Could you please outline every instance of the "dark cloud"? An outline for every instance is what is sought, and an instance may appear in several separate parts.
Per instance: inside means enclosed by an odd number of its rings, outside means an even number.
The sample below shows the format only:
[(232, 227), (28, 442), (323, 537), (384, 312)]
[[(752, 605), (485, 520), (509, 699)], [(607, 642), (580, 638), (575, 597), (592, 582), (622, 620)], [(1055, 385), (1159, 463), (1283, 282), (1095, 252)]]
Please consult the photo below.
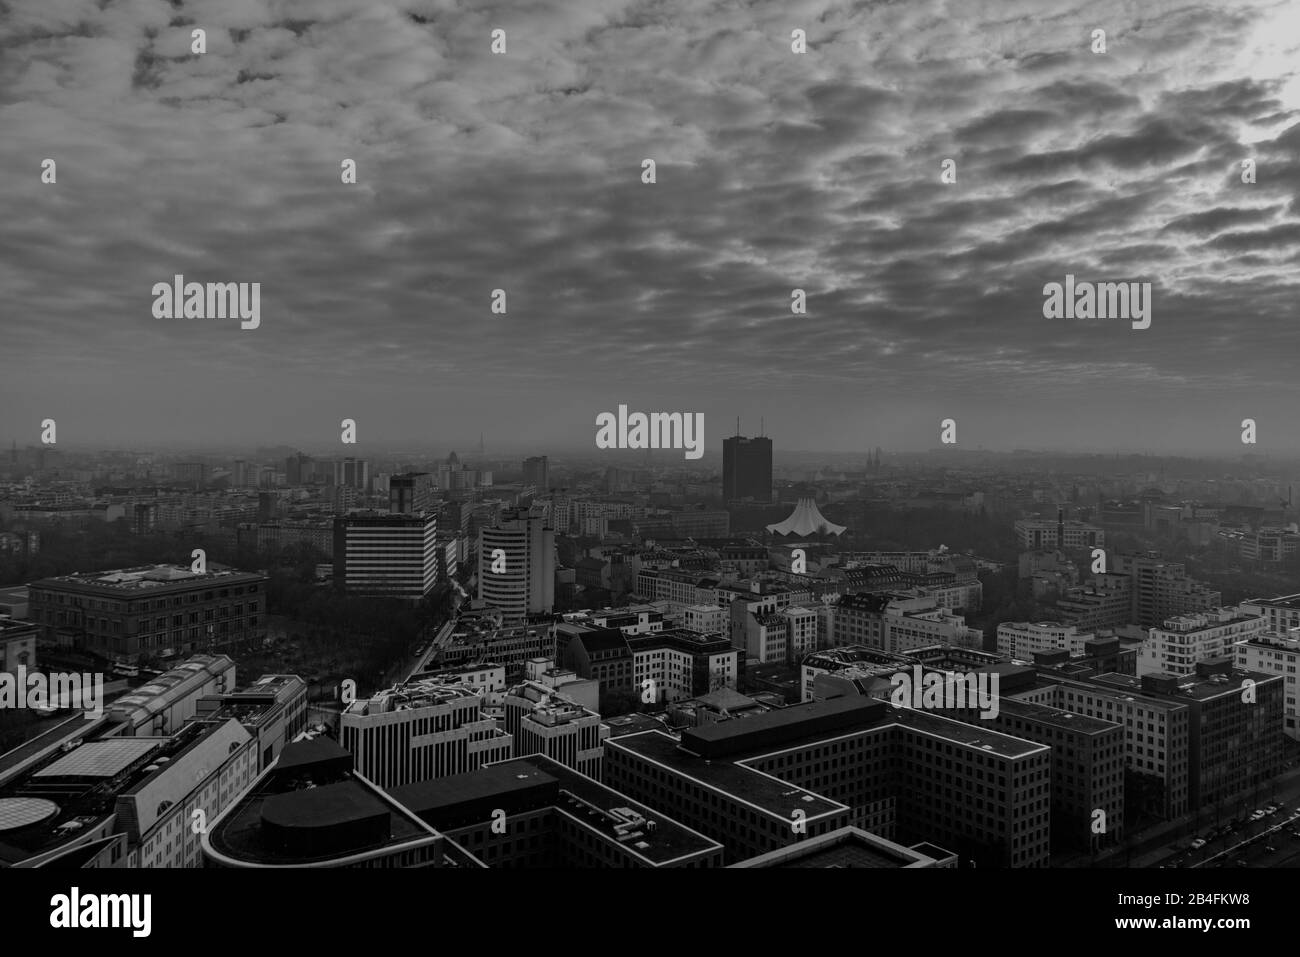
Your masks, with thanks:
[[(432, 0), (204, 0), (195, 3), (26, 0), (0, 20), (0, 300), (7, 318), (0, 431), (20, 439), (55, 409), (65, 436), (150, 439), (212, 435), (305, 441), (350, 414), (376, 439), (488, 434), (521, 441), (587, 442), (595, 413), (623, 402), (705, 411), (709, 423), (760, 415), (788, 447), (929, 446), (938, 417), (965, 415), (967, 439), (994, 445), (1106, 443), (1107, 429), (1143, 429), (1167, 442), (1206, 442), (1204, 424), (1231, 407), (1291, 401), (1300, 330), (1290, 319), (1294, 270), (1300, 251), (1300, 106), (1285, 45), (1300, 41), (1277, 5), (1234, 3), (1188, 11), (1076, 2), (701, 5), (680, 2), (463, 6)], [(1042, 286), (1065, 276), (1153, 282), (1157, 296), (1152, 329), (1043, 320)], [(262, 328), (152, 319), (150, 287), (178, 273), (200, 281), (261, 281)], [(191, 55), (190, 24), (208, 30), (208, 54)], [(1224, 336), (1225, 322), (1249, 315), (1249, 337)], [(790, 53), (792, 27), (808, 30), (809, 54)], [(1108, 29), (1108, 54), (1090, 52), (1094, 26)], [(1258, 183), (1241, 183), (1240, 160), (1258, 159)], [(39, 182), (44, 157), (58, 160), (57, 185)], [(790, 312), (791, 289), (807, 290), (808, 315)], [(508, 293), (506, 316), (488, 310), (495, 288)], [(494, 28), (507, 30), (507, 54), (490, 53)], [(356, 160), (358, 184), (340, 182), (343, 159)], [(644, 158), (657, 161), (657, 183), (640, 182)], [(940, 182), (942, 160), (956, 161), (957, 183)], [(1092, 414), (1067, 431), (1083, 402)]]

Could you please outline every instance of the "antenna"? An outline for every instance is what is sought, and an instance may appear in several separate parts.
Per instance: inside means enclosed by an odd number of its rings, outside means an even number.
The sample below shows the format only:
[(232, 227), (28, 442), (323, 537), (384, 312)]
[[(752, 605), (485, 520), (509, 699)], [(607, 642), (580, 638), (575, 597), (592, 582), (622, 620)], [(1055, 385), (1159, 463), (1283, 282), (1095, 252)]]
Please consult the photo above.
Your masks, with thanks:
[(736, 432), (736, 436), (739, 437), (740, 435), (740, 416), (737, 416)]
[(762, 417), (760, 417), (760, 437), (765, 436), (765, 419)]

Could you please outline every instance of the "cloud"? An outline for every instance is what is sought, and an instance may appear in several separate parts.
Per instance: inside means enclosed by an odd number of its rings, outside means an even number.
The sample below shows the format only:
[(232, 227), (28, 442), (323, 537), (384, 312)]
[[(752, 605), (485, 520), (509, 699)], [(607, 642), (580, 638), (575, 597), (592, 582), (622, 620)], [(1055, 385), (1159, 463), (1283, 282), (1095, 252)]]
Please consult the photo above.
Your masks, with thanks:
[[(727, 418), (746, 409), (831, 447), (851, 447), (870, 430), (849, 405), (908, 412), (977, 392), (991, 397), (971, 411), (993, 416), (1001, 402), (1042, 408), (1035, 435), (1052, 436), (1066, 390), (1130, 405), (1152, 384), (1187, 399), (1187, 428), (1246, 382), (1279, 397), (1295, 392), (1291, 361), (1300, 340), (1287, 308), (1300, 242), (1296, 109), (1282, 75), (1254, 75), (1242, 66), (1273, 7), (1232, 3), (1198, 11), (1198, 32), (1183, 13), (1116, 3), (823, 5), (648, 3), (497, 5), (356, 0), (79, 3), (25, 0), (0, 22), (1, 290), (14, 393), (0, 426), (24, 437), (43, 406), (60, 403), (94, 432), (167, 435), (214, 430), (310, 431), (326, 410), (283, 397), (321, 392), (365, 410), (383, 436), (427, 436), (440, 409), (505, 435), (548, 434), (580, 441), (605, 398), (632, 389), (666, 408), (689, 403)], [(1151, 281), (1160, 291), (1151, 331), (1043, 321), (1041, 287), (1067, 274)], [(203, 322), (153, 320), (149, 288), (179, 272), (198, 281), (261, 281), (264, 321), (255, 333)], [(1206, 338), (1239, 314), (1252, 313), (1251, 347), (1207, 350)], [(1259, 157), (1258, 184), (1240, 183), (1240, 158)], [(792, 288), (809, 291), (808, 316), (790, 314)], [(808, 30), (810, 53), (790, 53), (792, 27)], [(1093, 26), (1107, 28), (1109, 54), (1089, 51)], [(40, 161), (58, 160), (58, 184), (40, 183)], [(189, 52), (193, 27), (208, 30), (208, 53)], [(494, 288), (508, 291), (507, 316), (489, 313)], [(490, 31), (507, 30), (507, 54), (491, 54)], [(942, 159), (956, 160), (957, 184), (939, 183)], [(344, 158), (357, 161), (358, 184), (339, 181)], [(657, 183), (640, 182), (642, 159), (656, 159)], [(820, 410), (815, 427), (801, 425), (800, 402)]]

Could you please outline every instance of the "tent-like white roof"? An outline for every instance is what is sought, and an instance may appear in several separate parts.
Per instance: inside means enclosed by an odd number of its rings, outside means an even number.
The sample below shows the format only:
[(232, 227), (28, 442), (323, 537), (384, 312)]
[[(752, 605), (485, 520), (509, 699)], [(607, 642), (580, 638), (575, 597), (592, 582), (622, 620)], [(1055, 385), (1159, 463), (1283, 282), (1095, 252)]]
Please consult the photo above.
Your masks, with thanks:
[(793, 534), (803, 536), (826, 532), (835, 535), (839, 535), (846, 531), (846, 527), (829, 522), (820, 512), (814, 498), (801, 498), (791, 515), (781, 523), (766, 526), (767, 531), (779, 535)]

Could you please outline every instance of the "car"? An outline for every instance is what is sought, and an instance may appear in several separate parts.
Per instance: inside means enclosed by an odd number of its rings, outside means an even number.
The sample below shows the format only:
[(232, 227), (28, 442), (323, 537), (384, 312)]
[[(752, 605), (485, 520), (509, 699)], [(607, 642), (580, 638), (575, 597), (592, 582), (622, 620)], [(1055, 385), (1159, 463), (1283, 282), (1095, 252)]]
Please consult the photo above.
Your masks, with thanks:
[(1239, 867), (1246, 867), (1248, 866), (1247, 862), (1243, 859), (1238, 859), (1234, 861), (1234, 866)]
[(1266, 812), (1262, 810), (1256, 810), (1250, 817), (1249, 819), (1252, 823), (1259, 820), (1266, 816)]
[(1207, 844), (1207, 840), (1199, 838), (1190, 843), (1190, 849), (1195, 850), (1199, 849)]
[(1277, 813), (1280, 807), (1276, 805), (1268, 805), (1265, 810), (1266, 815), (1270, 816)]
[(1276, 852), (1277, 848), (1272, 845), (1267, 845), (1264, 849), (1266, 853), (1272, 853)]

